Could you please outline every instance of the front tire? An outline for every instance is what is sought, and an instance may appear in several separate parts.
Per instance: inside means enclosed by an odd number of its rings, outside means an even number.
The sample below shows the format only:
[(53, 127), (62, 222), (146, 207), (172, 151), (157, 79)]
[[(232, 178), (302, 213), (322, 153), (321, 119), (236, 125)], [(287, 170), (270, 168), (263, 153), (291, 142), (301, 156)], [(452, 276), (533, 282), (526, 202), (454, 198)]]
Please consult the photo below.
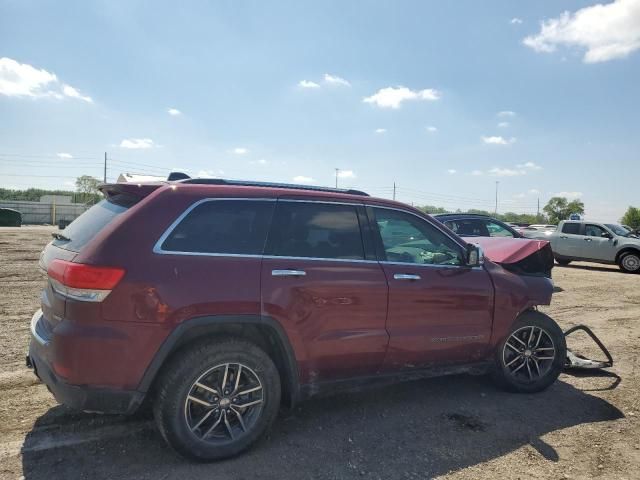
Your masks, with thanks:
[(562, 266), (566, 266), (570, 264), (571, 262), (571, 260), (563, 259), (557, 259), (556, 257), (556, 262), (560, 265)]
[(154, 416), (160, 432), (169, 445), (183, 456), (200, 461), (210, 461), (224, 459), (238, 454), (248, 448), (263, 436), (274, 421), (279, 408), (281, 393), (280, 378), (276, 367), (270, 357), (261, 349), (252, 343), (239, 339), (214, 339), (196, 344), (180, 353), (171, 362), (161, 377), (154, 405)]
[(640, 273), (640, 254), (636, 252), (626, 252), (620, 256), (618, 263), (619, 267), (623, 272), (628, 273)]
[(558, 377), (564, 367), (566, 356), (566, 344), (564, 334), (556, 322), (549, 317), (537, 311), (527, 311), (518, 317), (504, 340), (498, 346), (494, 359), (495, 363), (493, 373), (494, 380), (503, 388), (510, 391), (521, 393), (530, 393), (542, 391), (550, 386)]

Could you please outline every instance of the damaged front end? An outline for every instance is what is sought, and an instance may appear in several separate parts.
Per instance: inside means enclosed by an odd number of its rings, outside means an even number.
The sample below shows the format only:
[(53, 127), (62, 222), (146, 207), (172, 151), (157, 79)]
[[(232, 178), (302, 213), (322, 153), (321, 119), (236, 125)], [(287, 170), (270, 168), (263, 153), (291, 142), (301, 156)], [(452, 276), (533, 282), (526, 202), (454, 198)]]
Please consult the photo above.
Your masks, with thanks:
[[(544, 240), (485, 237), (466, 237), (465, 241), (479, 245), (483, 249), (486, 259), (498, 264), (507, 271), (527, 277), (544, 277), (551, 278), (551, 274), (554, 264), (554, 256), (549, 242)], [(609, 351), (589, 327), (581, 324), (564, 331), (565, 338), (577, 331), (583, 331), (591, 338), (604, 354), (606, 360), (593, 360), (567, 349), (567, 357), (565, 363), (565, 369), (569, 370), (586, 369), (598, 369), (609, 368), (613, 366), (613, 359)]]

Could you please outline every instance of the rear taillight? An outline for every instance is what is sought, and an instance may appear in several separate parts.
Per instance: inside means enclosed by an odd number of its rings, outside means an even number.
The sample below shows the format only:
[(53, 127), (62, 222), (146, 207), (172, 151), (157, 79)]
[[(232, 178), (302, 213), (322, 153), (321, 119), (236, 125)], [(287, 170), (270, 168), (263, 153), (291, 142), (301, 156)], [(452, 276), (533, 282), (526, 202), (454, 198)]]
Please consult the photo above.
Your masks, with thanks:
[(104, 267), (70, 262), (58, 259), (51, 262), (48, 268), (47, 273), (54, 290), (58, 293), (66, 297), (83, 301), (99, 302), (104, 300), (125, 274), (125, 270), (120, 268), (112, 267)]

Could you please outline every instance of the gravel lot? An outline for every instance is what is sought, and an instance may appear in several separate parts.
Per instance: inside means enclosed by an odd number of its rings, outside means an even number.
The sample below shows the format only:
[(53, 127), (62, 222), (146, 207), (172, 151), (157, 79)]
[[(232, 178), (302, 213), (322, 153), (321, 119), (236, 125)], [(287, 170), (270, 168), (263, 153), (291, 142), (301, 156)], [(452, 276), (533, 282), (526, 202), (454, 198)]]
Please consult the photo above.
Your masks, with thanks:
[[(583, 263), (553, 270), (557, 289), (552, 306), (544, 309), (565, 328), (581, 322), (591, 326), (610, 349), (617, 363), (610, 375), (564, 376), (546, 392), (533, 395), (517, 395), (500, 392), (484, 377), (459, 376), (425, 380), (312, 400), (291, 411), (284, 411), (267, 439), (240, 457), (215, 464), (193, 464), (180, 459), (166, 447), (149, 419), (100, 416), (73, 412), (61, 407), (23, 364), (28, 341), (28, 323), (38, 304), (43, 279), (37, 269), (37, 258), (53, 229), (47, 227), (0, 228), (0, 478), (182, 479), (193, 478), (245, 479), (358, 478), (440, 478), (463, 479), (490, 478), (606, 478), (637, 479), (640, 466), (640, 373), (639, 369), (640, 319), (640, 275), (623, 275), (617, 268)], [(575, 338), (571, 343), (587, 353), (585, 338)]]

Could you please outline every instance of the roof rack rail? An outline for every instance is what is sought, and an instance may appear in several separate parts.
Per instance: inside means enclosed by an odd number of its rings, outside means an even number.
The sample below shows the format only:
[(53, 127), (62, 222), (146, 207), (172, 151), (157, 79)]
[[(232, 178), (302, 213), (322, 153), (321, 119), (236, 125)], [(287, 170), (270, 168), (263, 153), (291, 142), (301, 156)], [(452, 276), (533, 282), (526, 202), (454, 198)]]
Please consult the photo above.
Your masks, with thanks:
[(189, 178), (182, 180), (177, 180), (182, 184), (224, 185), (235, 186), (246, 186), (272, 188), (283, 188), (299, 190), (323, 192), (329, 192), (363, 196), (370, 196), (365, 192), (353, 189), (342, 189), (318, 186), (311, 186), (296, 184), (292, 184), (272, 182), (249, 181), (237, 180), (232, 180), (216, 178)]

